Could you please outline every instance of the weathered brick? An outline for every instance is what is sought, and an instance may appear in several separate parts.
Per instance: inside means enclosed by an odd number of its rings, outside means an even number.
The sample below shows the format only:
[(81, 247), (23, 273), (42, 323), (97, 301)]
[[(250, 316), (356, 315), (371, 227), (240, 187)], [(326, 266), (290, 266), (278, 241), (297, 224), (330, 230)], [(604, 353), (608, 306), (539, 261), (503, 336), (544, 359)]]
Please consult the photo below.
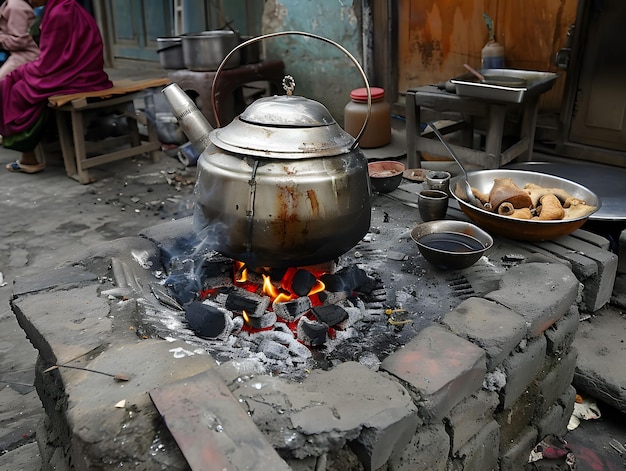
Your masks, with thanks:
[(499, 403), (498, 394), (484, 390), (481, 390), (467, 398), (453, 408), (445, 419), (446, 426), (451, 439), (452, 453), (454, 454), (485, 426), (493, 419), (493, 415)]
[(446, 314), (442, 322), (449, 327), (452, 332), (468, 340), (484, 349), (487, 355), (487, 369), (492, 370), (503, 362), (525, 336), (526, 332), (526, 325), (524, 319), (517, 313), (497, 303), (480, 298), (469, 298), (458, 306), (452, 311)]
[(174, 384), (163, 386), (150, 391), (150, 396), (160, 413), (192, 469), (267, 469), (286, 471), (291, 469), (271, 445), (264, 434), (257, 428), (250, 417), (213, 368), (199, 374), (184, 379)]
[(580, 320), (578, 308), (576, 305), (572, 305), (568, 313), (544, 332), (547, 340), (547, 350), (548, 354), (560, 354), (568, 349), (574, 341)]
[(502, 405), (504, 409), (510, 408), (513, 403), (521, 396), (538, 374), (543, 366), (546, 352), (546, 340), (544, 336), (540, 336), (528, 341), (523, 351), (513, 353), (503, 364), (507, 380), (506, 384), (503, 390)]
[(583, 394), (589, 395), (621, 411), (626, 413), (626, 364), (623, 360), (626, 346), (624, 340), (624, 319), (621, 313), (615, 309), (604, 309), (587, 321), (581, 322), (573, 346), (579, 351), (574, 380), (574, 386)]
[(500, 411), (496, 413), (495, 418), (500, 426), (500, 450), (507, 449), (515, 439), (526, 427), (532, 424), (535, 418), (539, 400), (538, 395), (539, 388), (535, 382), (532, 382), (523, 394), (508, 408)]
[(529, 426), (500, 454), (500, 471), (521, 471), (527, 463), (530, 453), (537, 443), (538, 439), (538, 433), (535, 427)]
[(97, 275), (77, 266), (68, 266), (59, 268), (53, 271), (42, 271), (33, 275), (17, 277), (13, 286), (13, 296), (17, 297), (28, 293), (32, 293), (49, 289), (55, 287), (84, 284), (90, 281), (97, 281)]
[(431, 422), (439, 421), (457, 404), (464, 398), (480, 389), (486, 372), (486, 360), (485, 353), (482, 349), (439, 326), (433, 325), (422, 330), (404, 347), (386, 358), (381, 364), (381, 368), (404, 381), (412, 391), (416, 393), (421, 416)]
[(335, 448), (343, 442), (352, 441), (354, 451), (359, 457), (365, 469), (373, 469), (385, 463), (393, 453), (400, 453), (414, 433), (419, 422), (416, 407), (407, 391), (393, 377), (374, 371), (356, 362), (344, 362), (327, 371), (315, 370), (300, 383), (276, 377), (257, 375), (235, 383), (233, 393), (248, 407), (254, 422), (268, 437), (273, 446), (284, 456), (303, 458), (307, 456), (318, 456)]
[(388, 471), (413, 471), (417, 470), (442, 471), (447, 470), (447, 461), (450, 450), (450, 440), (442, 424), (432, 424), (421, 427), (420, 426), (402, 453), (394, 454), (390, 459), (388, 465)]
[(549, 241), (536, 244), (567, 261), (571, 264), (571, 269), (581, 283), (584, 283), (583, 292), (583, 305), (586, 311), (594, 312), (609, 302), (618, 266), (618, 257), (609, 250), (609, 244), (607, 239), (581, 230), (580, 236), (564, 237)]
[(565, 265), (558, 263), (524, 263), (508, 270), (503, 277), (500, 289), (487, 294), (485, 297), (508, 307), (523, 316), (528, 325), (528, 335), (533, 336), (538, 336), (566, 313), (578, 297), (579, 282), (572, 272)]
[(561, 405), (564, 409), (564, 413), (563, 417), (567, 422), (563, 425), (566, 427), (573, 412), (576, 398), (576, 390), (574, 386), (570, 386), (565, 392), (558, 400), (557, 403)]
[(578, 352), (575, 347), (571, 347), (566, 354), (555, 359), (551, 363), (553, 366), (539, 383), (541, 402), (541, 411), (545, 411), (548, 408), (569, 388), (572, 383), (576, 366), (578, 356)]
[[(605, 237), (601, 235), (591, 232), (584, 230), (580, 229), (571, 234), (571, 237), (578, 240), (586, 242), (594, 246), (604, 250), (610, 250), (610, 241)], [(566, 239), (567, 237), (556, 239), (560, 242), (562, 239)]]
[(396, 422), (384, 427), (365, 427), (357, 439), (351, 442), (351, 447), (360, 460), (365, 470), (375, 471), (384, 465), (390, 457), (402, 452), (409, 442), (409, 438), (413, 435), (417, 427), (418, 419), (415, 413), (404, 417)]
[(537, 420), (535, 424), (538, 430), (538, 437), (541, 439), (549, 435), (553, 435), (561, 437), (565, 436), (570, 417), (573, 411), (576, 392), (571, 385), (551, 407), (547, 410), (545, 414)]
[(585, 281), (583, 293), (583, 301), (588, 311), (593, 312), (598, 310), (610, 301), (613, 289), (617, 271), (618, 257), (611, 252), (600, 250), (585, 254), (598, 264), (598, 276)]
[(496, 421), (491, 421), (484, 427), (471, 439), (453, 456), (452, 463), (452, 471), (475, 470), (487, 471), (494, 470), (498, 470), (498, 457), (499, 427)]
[(579, 280), (579, 281), (584, 282), (588, 279), (598, 276), (598, 266), (596, 262), (585, 255), (575, 252), (565, 252), (561, 255), (570, 262), (572, 266), (572, 270)]

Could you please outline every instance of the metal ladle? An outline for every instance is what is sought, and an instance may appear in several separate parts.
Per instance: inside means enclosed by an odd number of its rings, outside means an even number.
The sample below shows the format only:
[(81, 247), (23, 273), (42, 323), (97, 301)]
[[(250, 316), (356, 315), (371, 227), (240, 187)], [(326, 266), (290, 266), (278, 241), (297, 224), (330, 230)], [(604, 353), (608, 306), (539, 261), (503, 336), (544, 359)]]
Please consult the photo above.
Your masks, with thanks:
[[(464, 185), (458, 187), (465, 195), (464, 199), (462, 195), (458, 195), (461, 197), (466, 201), (473, 205), (479, 207), (483, 207), (479, 200), (475, 197), (472, 191), (471, 186), (468, 180), (467, 172), (457, 157), (455, 153), (452, 149), (447, 143), (440, 132), (436, 127), (434, 122), (429, 122), (427, 123), (452, 157), (462, 170), (464, 179)], [(456, 194), (456, 188), (455, 191)]]

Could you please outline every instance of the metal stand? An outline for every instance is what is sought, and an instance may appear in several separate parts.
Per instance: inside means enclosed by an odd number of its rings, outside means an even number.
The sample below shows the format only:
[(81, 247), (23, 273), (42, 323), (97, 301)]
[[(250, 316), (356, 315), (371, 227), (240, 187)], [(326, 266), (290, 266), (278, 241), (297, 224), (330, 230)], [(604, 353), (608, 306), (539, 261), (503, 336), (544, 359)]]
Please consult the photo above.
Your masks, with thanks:
[[(216, 110), (222, 122), (227, 123), (234, 118), (233, 102), (235, 90), (248, 83), (258, 81), (268, 81), (272, 88), (273, 94), (282, 89), (281, 84), (284, 77), (284, 63), (280, 61), (265, 61), (254, 64), (243, 65), (238, 67), (221, 71), (216, 91)], [(196, 95), (197, 105), (201, 112), (209, 121), (212, 126), (216, 126), (215, 116), (211, 101), (212, 84), (217, 71), (209, 71), (203, 72), (181, 69), (169, 72), (168, 77), (171, 81), (178, 84), (189, 96)]]
[[(433, 133), (421, 134), (419, 127), (422, 122), (422, 108), (430, 110), (440, 119), (453, 114), (457, 119), (462, 118), (459, 126), (443, 130), (443, 134), (459, 129), (463, 130), (462, 139), (463, 145), (450, 145), (463, 162), (491, 169), (498, 168), (519, 157), (520, 161), (531, 161), (534, 141), (539, 99), (539, 95), (528, 96), (520, 105), (475, 98), (464, 97), (439, 89), (433, 85), (408, 90), (406, 96), (406, 108), (407, 156), (409, 168), (419, 168), (421, 163), (421, 151), (438, 156), (449, 156), (444, 146), (435, 138)], [(502, 140), (508, 107), (522, 107), (522, 120), (517, 143), (502, 151)], [(472, 148), (475, 118), (486, 118), (486, 142), (484, 151)]]

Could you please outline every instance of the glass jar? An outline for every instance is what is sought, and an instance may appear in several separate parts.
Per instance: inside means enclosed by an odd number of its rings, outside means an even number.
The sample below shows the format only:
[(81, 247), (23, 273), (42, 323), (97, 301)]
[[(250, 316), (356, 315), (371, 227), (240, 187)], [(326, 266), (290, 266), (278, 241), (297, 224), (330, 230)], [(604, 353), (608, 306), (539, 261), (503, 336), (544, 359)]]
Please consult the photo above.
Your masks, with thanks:
[[(365, 130), (359, 144), (360, 148), (374, 148), (386, 145), (391, 142), (391, 110), (390, 106), (384, 99), (384, 89), (376, 87), (370, 87), (371, 99), (371, 113)], [(364, 87), (353, 90), (350, 94), (351, 101), (345, 105), (344, 112), (344, 129), (355, 138), (360, 131), (367, 116), (367, 89)]]

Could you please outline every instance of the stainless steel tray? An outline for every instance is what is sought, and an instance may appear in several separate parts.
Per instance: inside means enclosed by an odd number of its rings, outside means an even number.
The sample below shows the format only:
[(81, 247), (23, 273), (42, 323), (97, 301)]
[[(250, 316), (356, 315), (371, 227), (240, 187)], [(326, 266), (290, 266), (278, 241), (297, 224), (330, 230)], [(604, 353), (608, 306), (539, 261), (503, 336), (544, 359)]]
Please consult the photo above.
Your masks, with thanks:
[(514, 69), (483, 69), (479, 71), (488, 80), (490, 76), (501, 76), (519, 78), (526, 80), (526, 87), (510, 87), (485, 83), (481, 83), (474, 75), (468, 73), (450, 80), (456, 86), (456, 93), (460, 96), (464, 96), (483, 99), (491, 101), (497, 101), (515, 103), (521, 103), (527, 98), (537, 96), (548, 91), (552, 88), (554, 82), (560, 75), (550, 72), (530, 71)]

